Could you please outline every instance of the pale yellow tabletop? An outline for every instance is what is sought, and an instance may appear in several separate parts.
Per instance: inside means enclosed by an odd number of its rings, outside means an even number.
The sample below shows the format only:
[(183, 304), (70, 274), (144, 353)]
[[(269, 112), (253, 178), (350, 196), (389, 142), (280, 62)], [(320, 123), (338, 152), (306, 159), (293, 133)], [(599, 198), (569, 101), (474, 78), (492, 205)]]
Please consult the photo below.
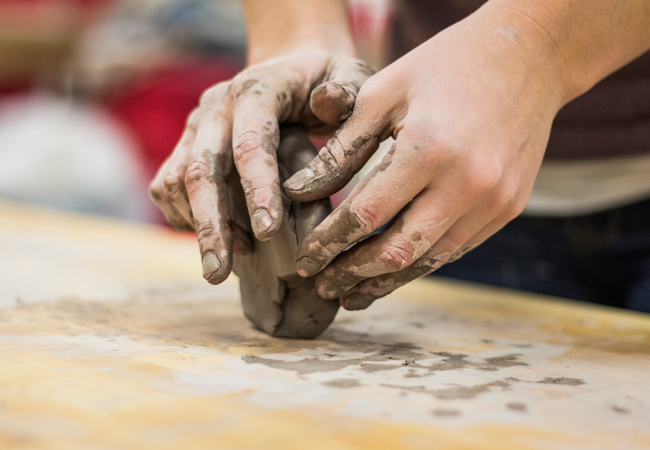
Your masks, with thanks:
[(252, 328), (240, 311), (236, 278), (216, 288), (202, 280), (197, 247), (191, 238), (154, 228), (36, 210), (0, 203), (0, 449), (323, 449), (327, 450), (368, 449), (650, 449), (650, 317), (477, 286), (427, 281), (415, 282), (360, 313), (341, 312), (332, 327), (316, 341), (275, 340)]

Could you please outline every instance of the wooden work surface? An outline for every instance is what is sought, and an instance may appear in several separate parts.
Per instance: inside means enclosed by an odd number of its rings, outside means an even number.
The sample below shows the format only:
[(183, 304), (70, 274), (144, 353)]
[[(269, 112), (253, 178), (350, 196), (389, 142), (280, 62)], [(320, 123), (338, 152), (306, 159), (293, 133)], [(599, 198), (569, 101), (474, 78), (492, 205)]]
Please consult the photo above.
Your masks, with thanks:
[(202, 280), (197, 246), (191, 238), (156, 228), (43, 211), (2, 203), (0, 207), (0, 449), (262, 449), (266, 450), (429, 449), (650, 449), (650, 316), (457, 283), (417, 281), (360, 313), (341, 312), (332, 327), (316, 341), (278, 340), (255, 330), (241, 313), (235, 277), (216, 288)]

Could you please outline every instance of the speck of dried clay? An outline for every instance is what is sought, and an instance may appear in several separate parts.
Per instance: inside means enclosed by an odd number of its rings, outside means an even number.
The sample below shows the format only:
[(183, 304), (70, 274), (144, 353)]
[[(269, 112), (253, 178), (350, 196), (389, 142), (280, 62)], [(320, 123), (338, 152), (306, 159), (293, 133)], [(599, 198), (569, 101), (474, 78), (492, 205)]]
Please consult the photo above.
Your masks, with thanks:
[(347, 388), (358, 387), (362, 385), (358, 379), (348, 378), (340, 378), (331, 380), (321, 382), (322, 385), (328, 387), (343, 388)]
[(575, 378), (562, 377), (556, 378), (551, 377), (547, 377), (537, 382), (537, 383), (544, 384), (553, 384), (566, 385), (575, 386), (579, 385), (586, 384), (583, 380)]
[(506, 407), (511, 410), (519, 412), (523, 412), (526, 411), (527, 407), (525, 403), (519, 402), (510, 402), (506, 404)]
[(259, 79), (248, 79), (242, 83), (242, 86), (238, 93), (237, 92), (236, 98), (238, 98), (242, 95), (246, 93), (248, 91), (255, 85), (259, 82)]
[(392, 163), (392, 159), (393, 155), (394, 154), (396, 149), (396, 145), (394, 144), (393, 144), (382, 160), (380, 164), (377, 165), (377, 170), (381, 172), (382, 171), (386, 170), (387, 167)]
[(431, 414), (437, 417), (453, 417), (461, 415), (461, 411), (457, 409), (449, 408), (437, 408), (433, 410), (432, 409)]

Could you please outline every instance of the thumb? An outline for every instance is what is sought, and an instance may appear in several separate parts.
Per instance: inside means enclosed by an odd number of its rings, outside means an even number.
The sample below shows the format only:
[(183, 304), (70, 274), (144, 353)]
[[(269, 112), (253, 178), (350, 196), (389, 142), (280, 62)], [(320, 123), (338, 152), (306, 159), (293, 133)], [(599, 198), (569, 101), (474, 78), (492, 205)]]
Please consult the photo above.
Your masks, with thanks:
[[(342, 189), (363, 166), (377, 149), (385, 132), (386, 125), (380, 120), (363, 113), (359, 114), (355, 113), (354, 117), (345, 123), (318, 153), (316, 157), (303, 169), (296, 173), (284, 183), (284, 193), (292, 200), (302, 202), (312, 201), (326, 197)], [(370, 108), (364, 111), (377, 111)]]
[(339, 56), (332, 59), (328, 68), (324, 82), (315, 88), (311, 93), (310, 106), (315, 116), (320, 120), (330, 125), (339, 125), (351, 115), (357, 95), (362, 85), (375, 72), (369, 64), (354, 58)]

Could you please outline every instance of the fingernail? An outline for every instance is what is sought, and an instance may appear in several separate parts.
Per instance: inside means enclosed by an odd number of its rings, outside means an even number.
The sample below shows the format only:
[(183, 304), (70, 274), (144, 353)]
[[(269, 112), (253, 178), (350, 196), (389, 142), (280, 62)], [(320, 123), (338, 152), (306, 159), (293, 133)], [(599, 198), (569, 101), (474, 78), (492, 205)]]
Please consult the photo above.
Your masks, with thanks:
[(366, 309), (373, 303), (374, 299), (371, 298), (359, 293), (348, 293), (345, 297), (341, 297), (340, 301), (341, 305), (347, 310), (351, 311), (362, 310)]
[(339, 288), (335, 286), (332, 282), (326, 280), (321, 282), (316, 285), (317, 291), (320, 296), (325, 299), (333, 299), (339, 296), (340, 290)]
[(309, 168), (305, 168), (295, 174), (284, 183), (284, 188), (294, 191), (300, 191), (304, 189), (309, 182), (315, 178), (315, 173)]
[(315, 261), (308, 257), (303, 257), (296, 262), (296, 269), (299, 275), (303, 277), (307, 277), (313, 275), (318, 271), (320, 267)]
[(203, 275), (204, 278), (209, 281), (222, 266), (220, 262), (215, 253), (211, 252), (208, 252), (202, 257)]
[(266, 210), (262, 209), (258, 209), (251, 218), (251, 223), (256, 235), (260, 235), (267, 231), (271, 228), (272, 224), (272, 220), (269, 214)]

